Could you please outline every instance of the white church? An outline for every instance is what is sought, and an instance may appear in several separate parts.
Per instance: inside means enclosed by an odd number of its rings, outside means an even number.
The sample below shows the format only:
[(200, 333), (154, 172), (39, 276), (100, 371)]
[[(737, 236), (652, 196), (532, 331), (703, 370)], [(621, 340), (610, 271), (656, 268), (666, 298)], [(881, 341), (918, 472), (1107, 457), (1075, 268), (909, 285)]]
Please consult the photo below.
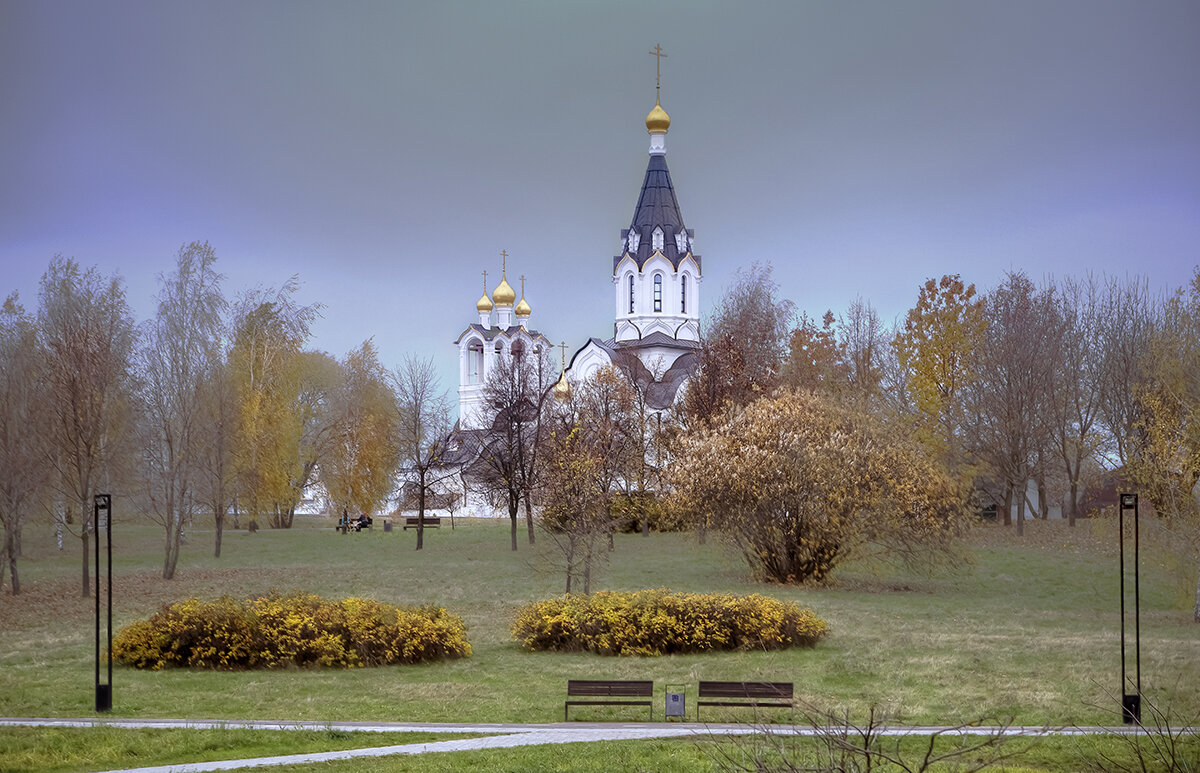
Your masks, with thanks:
[[(650, 407), (663, 411), (680, 398), (690, 375), (695, 371), (700, 340), (699, 304), (703, 261), (692, 252), (694, 232), (685, 226), (666, 161), (666, 138), (671, 120), (657, 99), (645, 122), (650, 141), (648, 166), (629, 227), (621, 230), (621, 252), (613, 258), (611, 279), (614, 293), (614, 324), (611, 338), (591, 338), (565, 362), (563, 378), (571, 385), (581, 384), (605, 366), (615, 366), (645, 390)], [(459, 432), (490, 428), (492, 419), (483, 408), (483, 386), (501, 357), (530, 352), (539, 357), (549, 353), (551, 342), (531, 324), (532, 309), (524, 297), (523, 281), (520, 302), (507, 279), (505, 261), (498, 285), (488, 294), (484, 271), (484, 291), (476, 305), (479, 320), (469, 325), (455, 341), (459, 354)]]

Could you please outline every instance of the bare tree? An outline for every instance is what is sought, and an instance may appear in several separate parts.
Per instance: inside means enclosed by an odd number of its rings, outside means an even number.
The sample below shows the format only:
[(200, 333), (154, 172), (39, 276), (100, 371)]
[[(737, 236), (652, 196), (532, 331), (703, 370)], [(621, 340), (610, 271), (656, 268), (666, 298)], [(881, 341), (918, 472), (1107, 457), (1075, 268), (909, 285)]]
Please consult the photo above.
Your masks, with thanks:
[(1161, 313), (1161, 302), (1151, 297), (1146, 280), (1139, 278), (1114, 279), (1109, 277), (1104, 287), (1097, 319), (1101, 354), (1099, 377), (1099, 418), (1105, 432), (1107, 444), (1106, 452), (1123, 466), (1129, 463), (1134, 454), (1133, 447), (1136, 442), (1139, 413), (1135, 395), (1138, 387), (1145, 379), (1143, 354), (1149, 346)]
[(980, 377), (967, 392), (967, 398), (974, 407), (976, 452), (1002, 478), (1006, 493), (1017, 495), (1017, 534), (1024, 533), (1025, 495), (1028, 481), (1038, 473), (1037, 463), (1051, 446), (1051, 424), (1048, 416), (1047, 395), (1053, 387), (1052, 373), (1062, 328), (1054, 302), (1052, 289), (1038, 291), (1023, 273), (1009, 273), (1006, 282), (985, 298), (987, 329), (978, 352), (977, 366)]
[(864, 409), (877, 397), (883, 377), (882, 359), (887, 348), (887, 341), (877, 311), (859, 296), (850, 305), (846, 313), (839, 318), (837, 335), (846, 368), (852, 399)]
[(225, 517), (235, 498), (234, 450), (235, 424), (235, 395), (231, 369), (227, 352), (220, 352), (205, 373), (199, 391), (199, 430), (203, 436), (198, 464), (198, 479), (196, 487), (196, 500), (206, 506), (213, 513), (215, 530), (214, 556), (220, 558)]
[(441, 389), (433, 359), (422, 360), (407, 355), (402, 363), (393, 371), (392, 376), (396, 391), (399, 418), (397, 428), (399, 452), (402, 466), (413, 476), (416, 489), (418, 520), (416, 550), (423, 549), (424, 516), (427, 500), (441, 481), (457, 474), (457, 469), (441, 464), (451, 426), (448, 394)]
[(141, 398), (144, 415), (141, 445), (141, 479), (151, 515), (166, 531), (163, 579), (174, 578), (185, 523), (191, 518), (206, 435), (202, 428), (202, 395), (205, 379), (220, 356), (219, 341), (222, 315), (227, 305), (220, 288), (221, 275), (215, 271), (216, 254), (207, 242), (193, 242), (180, 248), (174, 274), (160, 277), (157, 315), (144, 329), (144, 345), (139, 353)]
[(1079, 486), (1085, 465), (1095, 457), (1101, 442), (1098, 421), (1100, 402), (1101, 355), (1100, 345), (1099, 292), (1094, 278), (1090, 276), (1082, 281), (1070, 278), (1063, 282), (1056, 297), (1057, 313), (1063, 325), (1055, 362), (1050, 363), (1053, 382), (1048, 392), (1057, 454), (1061, 458), (1069, 489), (1068, 516), (1069, 525), (1073, 527), (1078, 516)]
[(88, 538), (93, 529), (91, 500), (103, 478), (111, 473), (129, 429), (131, 410), (129, 375), (133, 346), (133, 325), (119, 277), (102, 278), (94, 267), (83, 272), (75, 261), (55, 256), (41, 280), (38, 325), (40, 340), (46, 355), (41, 384), (44, 397), (52, 408), (47, 430), (48, 456), (55, 471), (54, 482), (68, 507), (78, 507), (80, 515), (81, 567), (81, 596), (90, 595)]
[(694, 421), (706, 422), (718, 416), (727, 406), (744, 406), (758, 397), (770, 393), (779, 382), (787, 351), (789, 328), (794, 308), (792, 302), (779, 297), (779, 288), (772, 278), (770, 265), (756, 263), (748, 270), (739, 270), (734, 283), (716, 304), (700, 352), (700, 365), (685, 394), (684, 415)]
[[(7, 298), (0, 309), (0, 522), (4, 529), (3, 556), (10, 575), (13, 595), (21, 592), (17, 561), (21, 554), (21, 533), (23, 525), (37, 499), (42, 493), (48, 481), (49, 469), (43, 447), (48, 404), (41, 398), (38, 347), (34, 319), (23, 309), (15, 293)], [(3, 581), (3, 568), (0, 564), (0, 585)]]
[(490, 415), (495, 417), (491, 428), (485, 433), (477, 466), (481, 487), (490, 495), (504, 502), (510, 516), (512, 549), (517, 551), (517, 518), (522, 502), (526, 503), (526, 519), (530, 545), (535, 542), (530, 502), (537, 475), (538, 453), (542, 438), (543, 420), (552, 381), (548, 361), (541, 351), (528, 354), (521, 352), (501, 355), (484, 388), (484, 401)]

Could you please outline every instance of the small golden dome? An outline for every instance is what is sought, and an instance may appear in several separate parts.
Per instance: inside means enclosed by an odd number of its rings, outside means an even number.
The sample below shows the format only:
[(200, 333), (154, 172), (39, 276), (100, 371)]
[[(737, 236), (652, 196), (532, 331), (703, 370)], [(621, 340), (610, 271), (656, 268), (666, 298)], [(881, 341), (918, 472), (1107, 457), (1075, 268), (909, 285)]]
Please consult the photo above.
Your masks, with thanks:
[(516, 293), (512, 287), (502, 275), (502, 281), (495, 289), (492, 294), (492, 299), (497, 306), (512, 306), (516, 299)]
[(662, 108), (656, 98), (656, 105), (646, 117), (646, 126), (648, 131), (652, 133), (667, 133), (670, 125), (670, 118), (666, 111)]
[(531, 308), (522, 295), (521, 301), (516, 306), (514, 312), (517, 317), (529, 317), (531, 314)]
[(492, 302), (485, 291), (481, 297), (477, 302), (476, 306), (479, 313), (489, 313), (493, 310), (494, 306)]
[(571, 399), (572, 393), (572, 389), (563, 372), (559, 379), (554, 386), (552, 390), (553, 397), (559, 401), (566, 401)]

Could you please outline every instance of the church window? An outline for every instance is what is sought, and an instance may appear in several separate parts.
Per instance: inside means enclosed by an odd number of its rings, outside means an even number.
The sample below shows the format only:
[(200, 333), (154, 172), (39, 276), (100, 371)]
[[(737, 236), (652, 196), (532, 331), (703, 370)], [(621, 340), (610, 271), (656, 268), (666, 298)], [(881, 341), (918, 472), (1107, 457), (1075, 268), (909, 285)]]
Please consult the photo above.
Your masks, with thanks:
[(681, 313), (686, 314), (687, 312), (687, 301), (688, 279), (687, 274), (681, 276)]
[(635, 307), (635, 281), (634, 277), (631, 273), (629, 276), (629, 312), (630, 314), (634, 313)]
[(664, 235), (662, 229), (656, 226), (652, 234), (652, 249), (656, 251), (662, 251), (664, 246)]
[(654, 279), (654, 312), (662, 312), (662, 274), (655, 274)]
[(675, 240), (678, 252), (681, 256), (687, 253), (689, 248), (688, 239), (686, 231), (682, 231), (675, 235)]
[(627, 248), (629, 253), (636, 253), (640, 243), (640, 235), (635, 229), (630, 229), (627, 238)]

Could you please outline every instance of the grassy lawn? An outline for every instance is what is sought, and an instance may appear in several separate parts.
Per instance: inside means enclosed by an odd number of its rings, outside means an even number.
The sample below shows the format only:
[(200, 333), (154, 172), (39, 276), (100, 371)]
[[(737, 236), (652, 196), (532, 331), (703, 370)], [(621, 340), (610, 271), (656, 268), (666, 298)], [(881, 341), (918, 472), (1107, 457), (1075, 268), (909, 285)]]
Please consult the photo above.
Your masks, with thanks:
[[(831, 623), (832, 634), (815, 648), (781, 652), (625, 658), (523, 652), (509, 636), (508, 625), (519, 605), (562, 592), (562, 579), (542, 545), (508, 551), (507, 522), (460, 521), (457, 528), (426, 532), (426, 550), (415, 552), (412, 532), (337, 534), (324, 522), (302, 523), (290, 531), (227, 532), (221, 559), (212, 558), (212, 532), (193, 531), (174, 581), (160, 580), (161, 536), (152, 526), (115, 523), (115, 623), (119, 627), (187, 596), (245, 595), (300, 589), (335, 598), (358, 595), (400, 604), (437, 604), (465, 617), (475, 655), (467, 660), (428, 665), (342, 671), (304, 670), (227, 673), (115, 669), (113, 716), (337, 721), (560, 722), (567, 678), (653, 678), (658, 707), (666, 684), (687, 684), (690, 702), (699, 679), (795, 681), (798, 696), (815, 705), (863, 714), (872, 703), (884, 706), (901, 722), (942, 724), (984, 718), (1034, 725), (1114, 724), (1120, 687), (1118, 592), (1115, 537), (1109, 524), (1084, 522), (1071, 532), (1062, 522), (1031, 523), (1023, 540), (1001, 527), (981, 526), (971, 537), (966, 565), (932, 574), (848, 566), (829, 588), (796, 588), (753, 584), (740, 560), (682, 534), (622, 535), (596, 587), (621, 591), (660, 586), (682, 591), (759, 592), (806, 604)], [(92, 716), (93, 601), (79, 597), (79, 544), (58, 553), (44, 525), (26, 528), (22, 595), (0, 594), (0, 716)], [(1148, 698), (1188, 720), (1200, 715), (1200, 626), (1192, 624), (1187, 583), (1143, 542), (1142, 613), (1142, 681)], [(679, 742), (624, 744), (662, 756), (644, 769), (669, 769)], [(572, 718), (638, 720), (643, 712), (581, 708)], [(380, 770), (436, 770), (438, 762), (379, 761)], [(744, 714), (706, 713), (705, 720), (750, 719)]]
[(285, 731), (231, 729), (225, 730), (138, 730), (108, 727), (86, 729), (74, 728), (6, 728), (0, 729), (0, 773), (35, 771), (51, 773), (238, 759), (352, 749), (363, 747), (426, 743), (473, 736), (425, 733), (360, 733), (334, 730), (293, 730)]

